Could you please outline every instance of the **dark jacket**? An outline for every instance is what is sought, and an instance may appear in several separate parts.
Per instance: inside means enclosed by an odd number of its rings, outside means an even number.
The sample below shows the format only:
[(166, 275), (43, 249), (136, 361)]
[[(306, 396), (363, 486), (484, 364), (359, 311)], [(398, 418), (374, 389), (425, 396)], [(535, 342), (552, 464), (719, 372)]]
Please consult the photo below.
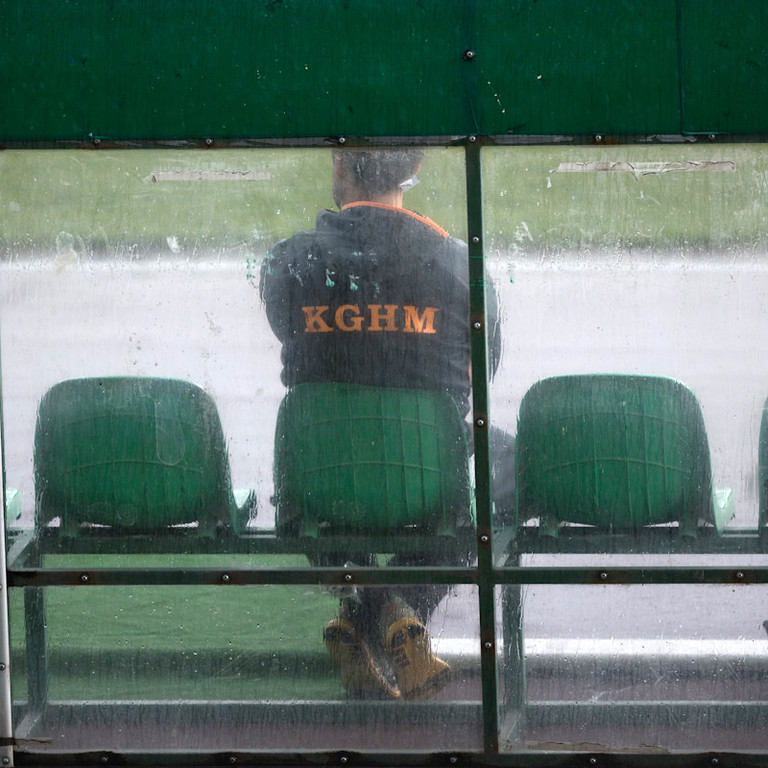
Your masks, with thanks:
[[(469, 412), (470, 379), (469, 302), (467, 248), (428, 219), (412, 212), (372, 203), (355, 203), (339, 212), (320, 211), (315, 229), (302, 232), (276, 244), (264, 260), (261, 276), (261, 292), (271, 327), (282, 344), (283, 382), (287, 387), (310, 381), (340, 381), (379, 386), (444, 389), (453, 395), (463, 416)], [(490, 355), (493, 373), (498, 362), (500, 343), (495, 292), (490, 288), (486, 291)]]

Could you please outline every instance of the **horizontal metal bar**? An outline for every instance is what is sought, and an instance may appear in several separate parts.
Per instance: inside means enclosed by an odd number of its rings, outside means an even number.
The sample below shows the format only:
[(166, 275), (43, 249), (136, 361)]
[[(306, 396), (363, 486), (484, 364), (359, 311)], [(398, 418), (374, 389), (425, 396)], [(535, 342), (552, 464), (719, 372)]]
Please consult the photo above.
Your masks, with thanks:
[[(159, 585), (263, 585), (270, 584), (303, 585), (380, 586), (402, 584), (478, 584), (481, 578), (478, 569), (453, 567), (373, 568), (243, 568), (178, 567), (82, 568), (15, 568), (8, 571), (9, 587)], [(545, 584), (613, 584), (768, 584), (768, 567), (696, 567), (686, 566), (630, 567), (536, 567), (495, 568), (492, 572), (492, 583), (499, 585)]]
[[(113, 140), (108, 137), (85, 137), (80, 140), (0, 141), (0, 149), (10, 150), (61, 149), (166, 149), (267, 148), (312, 148), (341, 146), (356, 147), (421, 146), (425, 147), (459, 145), (467, 141), (468, 135), (403, 136), (356, 136), (273, 138), (251, 138), (195, 137), (175, 139), (129, 139)], [(664, 144), (689, 144), (768, 143), (768, 133), (707, 133), (683, 134), (529, 134), (477, 135), (472, 138), (483, 146), (546, 146), (550, 145), (597, 146)]]
[(136, 568), (87, 568), (26, 568), (9, 570), (9, 587), (74, 586), (169, 585), (261, 585), (274, 584), (297, 585), (332, 585), (343, 586), (409, 584), (477, 584), (477, 570), (473, 568), (357, 568), (351, 569), (329, 568), (204, 568), (158, 568), (154, 567)]

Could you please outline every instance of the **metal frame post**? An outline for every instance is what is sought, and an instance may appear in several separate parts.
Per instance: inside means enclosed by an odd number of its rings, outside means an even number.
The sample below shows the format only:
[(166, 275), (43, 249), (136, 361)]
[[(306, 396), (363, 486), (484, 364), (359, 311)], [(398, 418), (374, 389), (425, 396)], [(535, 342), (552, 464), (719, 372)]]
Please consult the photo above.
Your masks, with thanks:
[(4, 766), (13, 766), (13, 734), (10, 659), (10, 641), (8, 603), (8, 587), (6, 557), (6, 493), (4, 425), (2, 402), (2, 357), (0, 353), (0, 763)]

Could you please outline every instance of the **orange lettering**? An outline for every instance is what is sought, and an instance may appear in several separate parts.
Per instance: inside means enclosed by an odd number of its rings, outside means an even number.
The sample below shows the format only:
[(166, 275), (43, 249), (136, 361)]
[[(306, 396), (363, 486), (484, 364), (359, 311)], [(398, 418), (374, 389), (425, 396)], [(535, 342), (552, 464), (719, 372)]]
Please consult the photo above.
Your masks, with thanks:
[(420, 317), (417, 308), (414, 306), (407, 305), (403, 307), (405, 315), (403, 331), (430, 334), (436, 333), (434, 326), (434, 317), (439, 308), (430, 307), (426, 307)]
[[(384, 305), (385, 312), (381, 313), (381, 305), (367, 305), (370, 312), (370, 322), (368, 330), (373, 331), (398, 331), (396, 323), (395, 315), (398, 305)], [(386, 322), (383, 330), (381, 324), (382, 320)]]
[(323, 313), (328, 310), (328, 306), (310, 306), (308, 307), (302, 307), (305, 317), (306, 324), (305, 329), (305, 333), (311, 333), (322, 332), (320, 333), (330, 332), (333, 330), (322, 317)]
[[(343, 331), (362, 331), (363, 318), (359, 312), (359, 307), (354, 305), (342, 305), (335, 311), (335, 322), (337, 327)], [(349, 323), (345, 318), (346, 312), (351, 312), (356, 313), (351, 316)]]

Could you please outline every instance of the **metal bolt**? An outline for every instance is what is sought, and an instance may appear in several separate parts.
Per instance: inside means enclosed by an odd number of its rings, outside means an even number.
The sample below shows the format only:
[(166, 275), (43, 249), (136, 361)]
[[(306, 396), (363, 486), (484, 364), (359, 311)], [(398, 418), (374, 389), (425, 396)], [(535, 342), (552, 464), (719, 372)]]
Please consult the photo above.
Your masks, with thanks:
[(479, 330), (482, 329), (482, 322), (480, 321), (475, 321), (473, 325), (473, 326), (475, 330)]
[(591, 765), (597, 765), (598, 760), (594, 757), (593, 757), (589, 759), (590, 766)]
[(744, 579), (745, 574), (741, 571), (737, 571), (735, 575), (736, 577), (736, 579), (740, 580)]
[(2, 762), (3, 765), (9, 765), (10, 763), (10, 758), (6, 756), (7, 757), (3, 757), (1, 762)]
[(604, 581), (608, 579), (608, 574), (606, 571), (602, 571), (599, 576), (601, 580), (603, 580)]
[(348, 757), (346, 756), (341, 756), (340, 759), (340, 763), (342, 764), (346, 764), (348, 761)]
[(709, 138), (710, 141), (714, 141), (716, 139), (716, 135), (714, 134), (709, 134), (708, 138)]
[(493, 648), (493, 643), (490, 641), (486, 641), (483, 643), (483, 647), (487, 650), (489, 650)]
[(226, 583), (230, 581), (230, 575), (226, 573), (224, 573), (223, 575), (222, 573), (221, 580)]
[(485, 544), (486, 543), (488, 543), (489, 539), (488, 535), (487, 535), (484, 534), (480, 536), (480, 541)]
[(478, 428), (483, 428), (485, 425), (485, 421), (483, 418), (480, 418), (476, 419), (475, 423)]
[(4, 671), (6, 668), (6, 664), (1, 662), (0, 663), (0, 671)]
[(464, 60), (469, 61), (473, 60), (475, 57), (475, 52), (470, 49), (465, 50), (465, 51), (463, 55)]
[(712, 758), (711, 761), (711, 765), (715, 766), (719, 765), (719, 759), (717, 758)]
[(341, 146), (342, 145), (346, 143), (346, 138), (342, 136), (338, 138), (338, 142)]
[(472, 239), (472, 243), (475, 244), (479, 244), (480, 242), (480, 237), (478, 236), (473, 236)]
[(210, 147), (211, 146), (213, 145), (214, 141), (212, 138), (206, 138), (205, 141), (205, 145)]
[(594, 139), (596, 143), (601, 143), (603, 139), (603, 136), (600, 134), (596, 134), (598, 135), (595, 135)]
[(103, 764), (104, 764), (108, 763), (109, 759), (107, 756), (103, 756), (100, 758), (100, 762)]
[(452, 764), (454, 764), (458, 763), (458, 757), (454, 755), (451, 755), (449, 758), (449, 762)]
[(89, 581), (89, 577), (88, 574), (82, 574), (80, 578), (81, 582), (86, 583)]
[(344, 576), (344, 580), (347, 582), (351, 582), (353, 579), (352, 575), (350, 574), (345, 574)]
[(468, 136), (468, 140), (470, 143), (474, 143), (477, 141), (477, 137), (473, 135)]
[(229, 761), (230, 764), (236, 764), (237, 762), (237, 757), (235, 756), (230, 756)]

